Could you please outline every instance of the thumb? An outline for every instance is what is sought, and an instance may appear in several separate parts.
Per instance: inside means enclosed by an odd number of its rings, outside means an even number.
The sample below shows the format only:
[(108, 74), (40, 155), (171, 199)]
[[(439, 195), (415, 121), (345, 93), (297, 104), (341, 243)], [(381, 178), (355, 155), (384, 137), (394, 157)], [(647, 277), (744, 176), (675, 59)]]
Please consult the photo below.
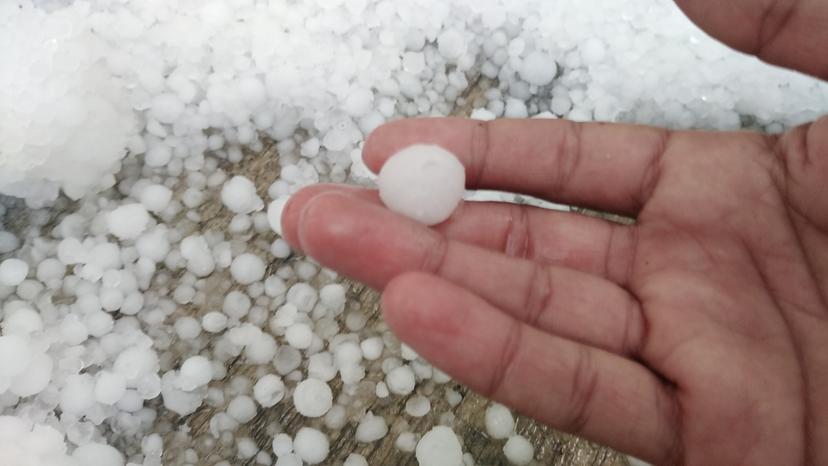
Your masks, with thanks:
[(675, 0), (678, 5), (690, 19), (709, 34), (737, 50), (755, 55), (766, 62), (796, 70), (824, 79), (828, 79), (828, 54), (824, 53), (828, 44), (828, 2), (820, 0)]

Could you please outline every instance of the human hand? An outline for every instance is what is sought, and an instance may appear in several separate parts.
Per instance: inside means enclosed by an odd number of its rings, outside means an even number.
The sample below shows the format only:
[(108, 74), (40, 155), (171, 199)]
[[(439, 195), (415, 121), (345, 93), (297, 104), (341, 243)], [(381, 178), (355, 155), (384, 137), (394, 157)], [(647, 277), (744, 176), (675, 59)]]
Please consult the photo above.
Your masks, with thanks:
[[(541, 120), (482, 123), (455, 119), (408, 120), (383, 126), (369, 138), (364, 151), (366, 162), (376, 172), (393, 152), (412, 143), (436, 143), (456, 153), (467, 168), (468, 187), (504, 190), (636, 216), (636, 225), (624, 226), (575, 214), (497, 203), (463, 203), (450, 220), (430, 230), (383, 208), (375, 191), (343, 186), (315, 186), (299, 192), (286, 206), (282, 220), (286, 240), (322, 263), (383, 291), (385, 320), (400, 337), (427, 359), (473, 389), (556, 428), (581, 435), (658, 464), (828, 464), (828, 354), (828, 274), (828, 118), (778, 136), (743, 133), (672, 132), (648, 127)], [(820, 69), (801, 67), (818, 75)]]

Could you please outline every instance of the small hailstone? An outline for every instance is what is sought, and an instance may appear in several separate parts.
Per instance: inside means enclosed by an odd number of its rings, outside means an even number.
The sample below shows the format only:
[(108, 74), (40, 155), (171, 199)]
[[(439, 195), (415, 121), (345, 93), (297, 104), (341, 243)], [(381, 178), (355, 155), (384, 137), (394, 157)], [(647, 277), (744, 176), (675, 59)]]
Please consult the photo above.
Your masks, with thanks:
[(274, 466), (303, 466), (303, 459), (295, 454), (291, 453), (282, 456), (278, 458)]
[(288, 258), (291, 254), (291, 249), (289, 244), (282, 238), (278, 238), (271, 243), (270, 252), (274, 257), (282, 259)]
[(385, 164), (381, 170), (377, 181), (381, 200), (389, 209), (426, 225), (435, 225), (448, 219), (462, 199), (465, 189), (465, 170), (463, 166), (453, 154), (440, 147), (432, 145), (412, 145), (394, 154)]
[(377, 416), (370, 412), (367, 412), (360, 421), (355, 434), (355, 438), (358, 442), (365, 443), (373, 442), (382, 438), (388, 433), (388, 426), (385, 420), (382, 416)]
[(274, 436), (272, 443), (272, 451), (277, 457), (281, 457), (285, 455), (289, 454), (293, 452), (293, 439), (288, 435), (284, 433), (281, 433)]
[(425, 416), (430, 411), (431, 407), (429, 399), (421, 395), (416, 395), (407, 400), (405, 406), (405, 412), (410, 416), (419, 418)]
[(485, 424), (487, 432), (492, 438), (499, 439), (508, 438), (514, 431), (515, 424), (514, 419), (509, 409), (500, 404), (494, 403), (485, 411)]
[(417, 444), (417, 440), (415, 434), (411, 432), (401, 432), (395, 442), (395, 447), (401, 451), (409, 453), (414, 451)]
[(403, 343), (401, 346), (401, 355), (404, 360), (409, 361), (413, 361), (419, 358), (419, 355), (415, 352), (413, 348)]
[(283, 210), (289, 199), (289, 196), (284, 196), (278, 198), (270, 203), (268, 207), (267, 214), (268, 221), (271, 227), (279, 236), (283, 235), (281, 223), (281, 218)]
[(262, 209), (264, 205), (262, 199), (257, 195), (255, 184), (247, 178), (242, 176), (234, 176), (223, 185), (221, 192), (221, 199), (224, 205), (234, 213), (245, 214), (253, 212)]
[(362, 360), (362, 351), (359, 345), (351, 341), (345, 341), (336, 346), (334, 350), (334, 355), (337, 367), (342, 368), (359, 364)]
[(515, 98), (509, 98), (506, 102), (506, 107), (504, 113), (504, 117), (508, 118), (517, 119), (524, 118), (528, 117), (528, 109), (523, 101)]
[(278, 375), (272, 374), (267, 374), (260, 378), (253, 387), (253, 392), (254, 398), (261, 406), (266, 408), (274, 406), (284, 398), (285, 390), (285, 386), (282, 380)]
[(342, 429), (348, 422), (347, 410), (342, 405), (336, 404), (326, 414), (323, 420), (325, 425), (328, 429), (336, 431)]
[(385, 398), (389, 396), (390, 394), (387, 384), (385, 382), (379, 381), (381, 382), (378, 382), (375, 388), (375, 393), (378, 398)]
[(43, 330), (43, 320), (40, 314), (36, 311), (27, 307), (22, 307), (7, 312), (0, 325), (4, 334), (8, 335), (13, 334), (24, 336)]
[(544, 86), (552, 82), (557, 73), (557, 66), (552, 56), (535, 50), (525, 57), (520, 68), (520, 75), (522, 79), (533, 85)]
[(355, 453), (351, 453), (345, 460), (343, 466), (370, 466), (367, 460), (364, 456)]
[(136, 203), (119, 206), (107, 215), (106, 221), (109, 232), (116, 237), (122, 240), (132, 240), (136, 239), (145, 231), (149, 224), (150, 218), (146, 208), (142, 204)]
[(303, 461), (309, 464), (319, 464), (327, 458), (330, 446), (328, 438), (323, 433), (316, 429), (307, 427), (303, 427), (297, 433), (294, 439), (294, 451)]
[(179, 337), (184, 340), (194, 340), (201, 332), (201, 326), (198, 320), (192, 317), (184, 316), (177, 319), (174, 324), (174, 329)]
[(328, 352), (323, 351), (310, 356), (308, 363), (308, 376), (326, 382), (331, 380), (337, 375), (337, 370), (333, 362), (333, 356)]
[(119, 451), (112, 447), (101, 443), (87, 443), (76, 448), (72, 453), (72, 457), (78, 464), (85, 465), (108, 466), (124, 466), (124, 457)]
[(163, 185), (159, 184), (153, 184), (148, 186), (147, 186), (141, 191), (140, 198), (141, 203), (147, 211), (156, 213), (161, 212), (169, 206), (173, 194), (170, 189)]
[(169, 93), (164, 93), (154, 97), (151, 102), (150, 115), (158, 121), (158, 122), (170, 124), (175, 122), (181, 115), (184, 111), (184, 103), (175, 94)]
[(178, 388), (185, 391), (191, 391), (208, 384), (213, 379), (213, 369), (209, 359), (203, 356), (191, 356), (182, 363), (179, 373), (178, 384)]
[(237, 421), (242, 424), (247, 423), (255, 417), (257, 410), (254, 402), (250, 397), (241, 395), (235, 398), (230, 402), (227, 408), (227, 414)]
[(267, 296), (272, 297), (283, 296), (287, 290), (286, 283), (279, 277), (274, 275), (267, 278), (264, 282), (264, 291)]
[(437, 38), (439, 52), (448, 62), (453, 62), (460, 58), (466, 51), (466, 45), (464, 37), (459, 31), (452, 29), (446, 29)]
[(60, 393), (59, 407), (66, 414), (73, 414), (80, 415), (95, 404), (94, 385), (92, 378), (87, 374), (78, 374), (67, 377)]
[(520, 466), (529, 464), (532, 460), (534, 456), (534, 448), (530, 442), (524, 437), (520, 435), (512, 435), (507, 441), (504, 446), (503, 449), (504, 454), (510, 463)]
[(32, 356), (28, 366), (23, 372), (14, 377), (9, 388), (12, 393), (19, 397), (28, 397), (39, 393), (46, 389), (51, 381), (54, 362), (50, 356), (44, 353), (39, 353)]
[(29, 270), (29, 266), (26, 262), (19, 259), (10, 258), (0, 262), (0, 285), (15, 287), (25, 280)]
[(225, 329), (228, 321), (228, 317), (224, 314), (220, 312), (212, 311), (204, 315), (201, 323), (204, 330), (211, 333), (216, 333), (220, 332)]
[(409, 366), (404, 365), (394, 369), (387, 374), (386, 378), (386, 382), (390, 391), (395, 394), (400, 395), (407, 395), (413, 392), (416, 384), (414, 373)]
[(192, 235), (184, 238), (179, 245), (180, 249), (181, 255), (187, 262), (187, 270), (198, 277), (205, 277), (211, 274), (215, 269), (215, 263), (209, 246), (205, 238), (200, 235)]
[(445, 394), (446, 400), (450, 406), (455, 407), (462, 402), (462, 395), (458, 392), (452, 389), (447, 389)]
[(12, 233), (7, 231), (0, 231), (0, 254), (5, 254), (13, 251), (19, 247), (19, 241), (16, 236)]
[(26, 369), (31, 357), (31, 352), (28, 339), (17, 335), (4, 335), (0, 337), (0, 377), (12, 377), (21, 373)]
[(119, 373), (107, 371), (101, 371), (97, 376), (95, 384), (95, 398), (97, 402), (106, 405), (112, 405), (118, 402), (124, 395), (127, 388), (126, 379)]
[(381, 337), (371, 337), (364, 340), (360, 343), (360, 347), (362, 351), (364, 359), (372, 361), (380, 358), (384, 348), (384, 343)]
[(249, 253), (245, 253), (234, 258), (231, 264), (230, 269), (231, 274), (235, 281), (243, 285), (248, 285), (260, 280), (264, 277), (266, 267), (264, 261), (256, 255)]
[(328, 284), (321, 288), (319, 292), (319, 299), (323, 305), (330, 309), (337, 310), (344, 308), (346, 300), (346, 287), (340, 284)]
[(259, 448), (253, 440), (248, 437), (244, 437), (240, 438), (237, 438), (236, 447), (237, 453), (237, 457), (241, 459), (249, 459), (254, 457), (259, 452)]
[(333, 396), (330, 388), (327, 383), (316, 379), (309, 378), (299, 383), (295, 389), (293, 395), (293, 402), (298, 412), (305, 417), (321, 417), (331, 408), (333, 401)]
[(222, 311), (227, 315), (234, 318), (239, 319), (247, 315), (251, 306), (251, 301), (249, 296), (237, 290), (233, 290), (226, 295), (222, 307)]
[(317, 290), (309, 284), (301, 282), (298, 282), (291, 286), (287, 293), (286, 300), (297, 307), (300, 312), (309, 312), (313, 309), (317, 302), (318, 298)]
[(420, 466), (463, 466), (462, 457), (462, 448), (456, 435), (451, 428), (444, 426), (435, 426), (421, 438), (416, 447), (416, 457)]
[(298, 311), (297, 307), (290, 303), (286, 303), (276, 311), (271, 319), (271, 327), (282, 328), (286, 328), (291, 326), (297, 321)]
[(306, 349), (310, 346), (313, 339), (313, 333), (311, 329), (307, 324), (299, 323), (292, 325), (286, 330), (285, 337), (289, 345), (297, 349)]

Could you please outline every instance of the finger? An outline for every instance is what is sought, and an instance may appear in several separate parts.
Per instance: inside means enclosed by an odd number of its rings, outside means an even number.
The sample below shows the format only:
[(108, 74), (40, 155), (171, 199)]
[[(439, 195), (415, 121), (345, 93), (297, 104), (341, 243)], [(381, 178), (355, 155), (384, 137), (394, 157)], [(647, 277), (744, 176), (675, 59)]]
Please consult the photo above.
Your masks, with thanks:
[(523, 193), (553, 201), (623, 213), (637, 213), (646, 201), (658, 177), (660, 157), (671, 133), (663, 129), (619, 124), (575, 123), (563, 120), (499, 120), (488, 122), (451, 118), (398, 120), (380, 127), (369, 136), (363, 151), (364, 162), (377, 173), (389, 157), (406, 146), (419, 143), (440, 145), (457, 155), (466, 168), (469, 189), (482, 188)]
[(649, 371), (633, 361), (541, 332), (501, 312), (470, 292), (433, 276), (411, 272), (394, 279), (385, 290), (382, 303), (385, 320), (398, 336), (427, 360), (470, 388), (553, 427), (600, 442), (658, 464), (669, 464), (676, 437), (672, 399), (666, 387)]
[[(515, 257), (524, 258), (548, 265), (558, 265), (605, 277), (619, 283), (625, 282), (628, 269), (627, 255), (613, 256), (608, 255), (608, 250), (629, 251), (632, 246), (630, 236), (624, 233), (623, 227), (598, 219), (572, 213), (559, 212), (530, 206), (489, 202), (463, 202), (449, 220), (432, 228), (449, 238)], [(382, 205), (376, 190), (337, 185), (315, 185), (304, 189), (292, 197), (286, 206), (282, 217), (284, 238), (298, 249), (297, 233), (299, 214), (311, 199), (322, 193), (338, 192), (378, 205)]]
[(409, 271), (422, 271), (438, 275), (471, 290), (491, 303), (527, 323), (549, 332), (619, 353), (636, 354), (642, 346), (644, 323), (638, 303), (625, 290), (602, 278), (560, 267), (544, 267), (534, 262), (510, 257), (446, 238), (440, 234), (378, 206), (337, 193), (316, 196), (303, 210), (299, 224), (298, 235), (302, 249), (322, 264), (380, 290), (394, 277)]
[(828, 2), (817, 0), (733, 0), (725, 2), (718, 0), (676, 0), (679, 7), (704, 30), (732, 47), (744, 52), (753, 54), (770, 63), (795, 69), (828, 80), (828, 56), (824, 52), (828, 43)]

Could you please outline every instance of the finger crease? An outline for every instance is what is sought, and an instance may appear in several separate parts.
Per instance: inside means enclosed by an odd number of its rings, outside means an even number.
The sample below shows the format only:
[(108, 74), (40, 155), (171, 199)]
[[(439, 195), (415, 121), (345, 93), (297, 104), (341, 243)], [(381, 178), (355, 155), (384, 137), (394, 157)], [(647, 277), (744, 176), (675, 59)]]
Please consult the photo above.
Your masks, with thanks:
[(516, 320), (512, 320), (511, 327), (508, 332), (501, 355), (500, 359), (494, 371), (490, 382), (484, 395), (489, 398), (500, 398), (501, 392), (503, 388), (505, 380), (510, 378), (508, 375), (515, 362), (522, 339), (523, 328), (523, 324)]
[(528, 325), (535, 327), (537, 326), (541, 316), (550, 305), (553, 297), (552, 280), (548, 269), (534, 262), (531, 276), (528, 282), (530, 287), (525, 295), (527, 296), (524, 303), (524, 316), (523, 321)]
[(437, 275), (440, 275), (447, 256), (450, 245), (449, 241), (441, 235), (438, 235), (433, 247), (427, 248), (421, 264), (419, 270)]
[(489, 122), (484, 121), (476, 124), (471, 134), (471, 140), (470, 144), (471, 150), (471, 178), (467, 185), (470, 187), (478, 187), (482, 185), (484, 178), (489, 156), (490, 138), (490, 127)]
[(574, 434), (579, 434), (583, 432), (590, 419), (595, 397), (597, 392), (598, 382), (598, 373), (594, 370), (592, 356), (588, 348), (582, 346), (579, 349), (579, 354), (572, 378), (571, 390), (569, 403), (567, 404), (570, 415), (564, 424), (567, 427), (566, 430)]
[(580, 155), (582, 140), (582, 125), (574, 122), (568, 122), (563, 136), (557, 149), (555, 169), (556, 173), (553, 177), (554, 181), (552, 188), (553, 190), (553, 196), (564, 192), (576, 170), (580, 160)]
[(640, 211), (651, 197), (656, 189), (661, 172), (662, 161), (668, 145), (672, 133), (668, 130), (659, 130), (659, 140), (654, 146), (653, 152), (647, 156), (647, 164), (643, 173), (638, 193), (638, 198), (633, 200), (636, 211)]
[(526, 258), (529, 252), (531, 239), (528, 223), (528, 214), (523, 206), (515, 206), (512, 210), (516, 214), (510, 216), (504, 243), (503, 250), (506, 255), (511, 257)]

